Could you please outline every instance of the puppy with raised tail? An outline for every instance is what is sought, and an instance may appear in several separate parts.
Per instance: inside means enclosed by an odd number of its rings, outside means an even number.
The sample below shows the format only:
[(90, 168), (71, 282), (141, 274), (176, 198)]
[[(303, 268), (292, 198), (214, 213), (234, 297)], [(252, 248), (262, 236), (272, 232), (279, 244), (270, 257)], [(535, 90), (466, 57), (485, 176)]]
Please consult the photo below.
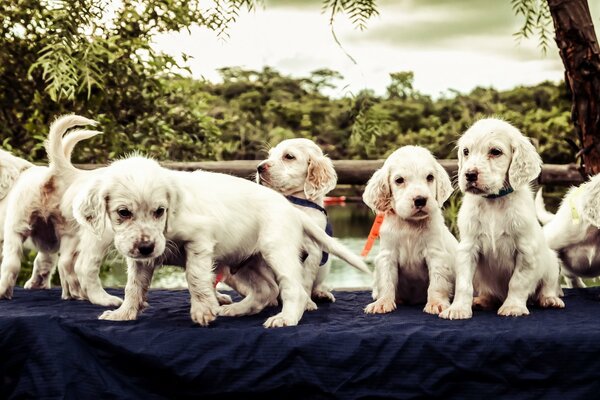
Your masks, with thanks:
[(363, 195), (364, 202), (374, 211), (385, 214), (380, 231), (381, 248), (375, 260), (375, 280), (373, 290), (373, 302), (365, 308), (365, 313), (386, 313), (395, 310), (398, 303), (426, 303), (424, 311), (431, 314), (438, 314), (449, 306), (453, 291), (455, 252), (458, 243), (444, 223), (441, 207), (453, 191), (449, 175), (427, 149), (415, 146), (406, 146), (397, 150), (388, 157), (382, 168), (377, 171), (369, 181)]
[[(560, 297), (558, 258), (546, 242), (541, 227), (536, 219), (534, 201), (530, 183), (540, 174), (542, 161), (532, 144), (518, 129), (503, 120), (489, 118), (478, 121), (463, 134), (458, 143), (459, 168), (458, 172), (459, 188), (465, 194), (458, 216), (460, 241), (457, 252), (456, 291), (453, 304), (439, 315), (443, 318), (450, 319), (472, 318), (472, 305), (484, 308), (494, 308), (501, 304), (497, 314), (504, 316), (520, 316), (530, 314), (527, 305), (528, 299), (537, 302), (540, 306), (562, 308), (564, 304)], [(479, 296), (474, 299), (474, 288)]]
[(594, 278), (600, 276), (600, 175), (596, 175), (580, 186), (569, 190), (555, 215), (546, 210), (543, 199), (541, 188), (536, 195), (536, 210), (539, 220), (544, 224), (543, 231), (549, 246), (557, 251), (562, 263), (561, 271), (570, 287), (577, 287), (582, 288), (586, 286), (581, 278)]

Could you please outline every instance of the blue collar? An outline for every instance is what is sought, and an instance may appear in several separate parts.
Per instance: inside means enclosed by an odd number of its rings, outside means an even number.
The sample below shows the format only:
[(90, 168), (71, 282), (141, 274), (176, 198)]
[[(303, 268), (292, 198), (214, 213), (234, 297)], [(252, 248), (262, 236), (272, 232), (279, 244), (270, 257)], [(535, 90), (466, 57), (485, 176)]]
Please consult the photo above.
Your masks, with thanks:
[(510, 186), (506, 187), (504, 187), (500, 190), (498, 194), (492, 194), (484, 196), (485, 198), (490, 199), (494, 199), (506, 196), (507, 195), (514, 192), (514, 189)]
[[(293, 196), (286, 196), (287, 200), (296, 205), (304, 207), (311, 208), (321, 211), (326, 216), (327, 220), (326, 229), (325, 227), (325, 231), (331, 238), (333, 235), (333, 230), (325, 209), (317, 204), (309, 200), (300, 198)], [(324, 265), (328, 260), (329, 254), (326, 252), (322, 252), (322, 258), (320, 264), (320, 266)]]

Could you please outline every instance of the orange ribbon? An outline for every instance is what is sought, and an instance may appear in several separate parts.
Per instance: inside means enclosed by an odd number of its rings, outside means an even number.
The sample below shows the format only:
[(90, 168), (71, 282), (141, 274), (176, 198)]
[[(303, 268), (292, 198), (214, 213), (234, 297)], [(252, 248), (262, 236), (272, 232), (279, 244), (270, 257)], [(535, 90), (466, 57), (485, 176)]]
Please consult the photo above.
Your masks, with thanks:
[(361, 253), (361, 257), (366, 257), (369, 253), (372, 248), (375, 241), (379, 236), (379, 231), (384, 219), (384, 214), (382, 213), (377, 214), (373, 224), (364, 247)]

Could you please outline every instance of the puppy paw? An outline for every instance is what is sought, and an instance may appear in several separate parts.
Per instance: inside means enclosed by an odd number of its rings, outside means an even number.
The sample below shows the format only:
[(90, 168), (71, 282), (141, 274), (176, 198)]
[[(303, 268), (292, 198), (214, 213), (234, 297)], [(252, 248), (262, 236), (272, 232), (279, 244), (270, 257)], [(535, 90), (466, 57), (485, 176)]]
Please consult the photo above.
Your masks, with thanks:
[(546, 296), (541, 296), (539, 300), (539, 305), (544, 308), (564, 308), (565, 306), (563, 300), (558, 297), (554, 296), (544, 297)]
[(296, 326), (298, 323), (298, 321), (293, 320), (282, 315), (284, 314), (280, 313), (267, 319), (263, 325), (266, 328), (271, 328), (291, 326)]
[(318, 309), (318, 307), (316, 303), (312, 300), (310, 298), (307, 302), (305, 310), (308, 311), (314, 311)]
[(190, 314), (191, 314), (192, 321), (202, 326), (207, 326), (216, 319), (218, 312), (218, 307), (213, 309), (210, 305), (200, 304), (192, 304), (191, 310)]
[(125, 308), (121, 307), (115, 310), (108, 310), (102, 313), (99, 317), (100, 320), (123, 321), (134, 320), (137, 318), (137, 311), (132, 308)]
[(13, 287), (7, 285), (1, 284), (0, 285), (0, 299), (12, 299), (13, 293)]
[(426, 304), (423, 311), (426, 313), (431, 314), (437, 315), (449, 307), (450, 307), (450, 303), (447, 301), (441, 301), (433, 300), (435, 301), (431, 301)]
[(505, 304), (500, 307), (498, 311), (498, 315), (503, 316), (520, 316), (529, 315), (529, 311), (524, 304)]
[(217, 299), (219, 304), (222, 305), (228, 305), (233, 303), (232, 299), (229, 295), (223, 294), (217, 291), (216, 294)]
[(440, 318), (452, 320), (467, 319), (472, 318), (472, 308), (468, 306), (462, 306), (454, 304), (442, 311), (439, 315)]
[(335, 297), (329, 290), (316, 289), (312, 292), (311, 296), (314, 300), (318, 301), (327, 302), (335, 302)]
[(107, 307), (119, 307), (123, 303), (122, 299), (116, 296), (109, 295), (109, 294), (105, 292), (103, 293), (98, 293), (89, 295), (89, 300), (92, 304), (99, 305)]
[(24, 285), (25, 290), (26, 289), (50, 289), (51, 285), (50, 286), (50, 282), (48, 279), (41, 281), (43, 280), (38, 280), (33, 277), (31, 277)]
[(368, 314), (383, 313), (387, 313), (391, 312), (395, 310), (397, 306), (395, 301), (390, 299), (386, 299), (382, 298), (375, 301), (375, 302), (371, 303), (365, 307), (364, 312)]

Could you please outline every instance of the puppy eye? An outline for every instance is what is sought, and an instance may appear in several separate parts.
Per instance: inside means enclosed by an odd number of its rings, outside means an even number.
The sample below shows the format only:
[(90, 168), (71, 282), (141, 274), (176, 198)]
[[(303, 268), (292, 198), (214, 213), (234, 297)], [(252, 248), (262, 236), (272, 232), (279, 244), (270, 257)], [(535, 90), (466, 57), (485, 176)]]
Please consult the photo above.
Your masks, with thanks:
[(502, 155), (503, 153), (500, 149), (496, 148), (492, 148), (491, 150), (490, 148), (489, 154), (496, 157)]
[(291, 154), (288, 153), (284, 155), (284, 158), (288, 160), (294, 160), (295, 158), (296, 157)]
[(395, 183), (399, 185), (404, 183), (404, 178), (402, 177), (398, 177), (395, 179)]
[(154, 214), (155, 218), (159, 218), (163, 216), (165, 211), (165, 208), (163, 207), (158, 207), (154, 212)]
[(133, 216), (132, 212), (127, 209), (120, 209), (116, 211), (120, 217), (124, 219), (129, 219)]
[(427, 177), (427, 181), (429, 182), (433, 182), (434, 178), (435, 177), (431, 174), (430, 173)]
[(468, 156), (469, 155), (469, 151), (468, 148), (464, 148), (463, 150), (463, 154), (464, 156)]

